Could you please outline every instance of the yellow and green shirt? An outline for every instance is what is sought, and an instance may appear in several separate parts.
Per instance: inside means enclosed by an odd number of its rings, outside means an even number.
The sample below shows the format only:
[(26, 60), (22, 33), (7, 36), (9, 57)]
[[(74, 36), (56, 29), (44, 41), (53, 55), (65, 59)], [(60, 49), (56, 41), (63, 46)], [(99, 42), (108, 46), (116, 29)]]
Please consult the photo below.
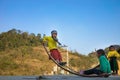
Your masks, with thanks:
[(50, 50), (55, 49), (57, 49), (57, 42), (51, 37), (53, 36), (45, 36), (43, 39), (43, 41), (48, 43), (48, 46)]
[(109, 51), (107, 56), (108, 58), (113, 57), (120, 57), (119, 53), (115, 50), (113, 51)]

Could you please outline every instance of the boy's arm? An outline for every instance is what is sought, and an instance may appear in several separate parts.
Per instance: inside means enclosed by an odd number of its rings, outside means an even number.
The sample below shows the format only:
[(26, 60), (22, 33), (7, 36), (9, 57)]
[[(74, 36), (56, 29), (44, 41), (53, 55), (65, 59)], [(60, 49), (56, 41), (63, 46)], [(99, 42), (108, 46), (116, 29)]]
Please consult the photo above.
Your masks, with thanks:
[(120, 55), (116, 50), (116, 57), (120, 57)]
[(112, 56), (110, 52), (108, 52), (107, 58), (110, 58)]
[(44, 46), (47, 42), (47, 37), (45, 37), (47, 36), (43, 37), (43, 41), (42, 42)]

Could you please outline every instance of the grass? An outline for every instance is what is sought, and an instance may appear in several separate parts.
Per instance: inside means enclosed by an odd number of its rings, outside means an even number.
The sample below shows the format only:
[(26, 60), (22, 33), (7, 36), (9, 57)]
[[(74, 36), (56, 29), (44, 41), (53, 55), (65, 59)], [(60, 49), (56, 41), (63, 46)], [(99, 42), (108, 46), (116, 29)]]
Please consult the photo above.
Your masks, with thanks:
[[(52, 69), (53, 71), (52, 67), (54, 66), (54, 62), (53, 64), (49, 59), (48, 61), (48, 56), (44, 55), (46, 54), (43, 49), (41, 50), (42, 49), (38, 47), (37, 50), (35, 48), (31, 47), (24, 46), (22, 47), (16, 48), (11, 50), (9, 49), (8, 49), (5, 51), (0, 52), (0, 75), (37, 75), (44, 74), (46, 72), (50, 73), (51, 71)], [(48, 67), (49, 65), (49, 69)]]
[[(0, 75), (40, 75), (46, 73), (51, 73), (51, 70), (52, 72), (54, 66), (56, 65), (50, 60), (49, 59), (45, 51), (42, 46), (37, 47), (33, 47), (23, 46), (18, 48), (13, 49), (9, 49), (5, 51), (0, 52)], [(87, 56), (72, 52), (69, 52), (69, 62), (70, 67), (71, 67), (75, 70), (87, 69), (91, 67), (93, 65), (97, 63), (96, 59), (95, 57), (91, 57)], [(66, 52), (60, 49), (60, 51), (64, 59), (62, 60), (66, 61)]]

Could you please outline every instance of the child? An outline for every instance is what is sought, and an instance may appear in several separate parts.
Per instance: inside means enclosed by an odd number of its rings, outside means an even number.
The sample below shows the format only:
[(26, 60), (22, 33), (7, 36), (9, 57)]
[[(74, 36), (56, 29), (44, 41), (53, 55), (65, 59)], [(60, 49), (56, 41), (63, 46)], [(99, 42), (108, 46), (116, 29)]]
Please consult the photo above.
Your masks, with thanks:
[(112, 73), (117, 75), (118, 73), (118, 67), (117, 58), (120, 57), (119, 53), (116, 51), (114, 46), (111, 46), (109, 47), (108, 58), (110, 58), (110, 62), (111, 70), (114, 72)]
[[(97, 49), (97, 54), (99, 61), (100, 65), (99, 65), (94, 68), (89, 70), (81, 71), (80, 74), (90, 75), (91, 74), (96, 74), (102, 76), (112, 73), (111, 72), (110, 64), (107, 58), (103, 49), (99, 49), (98, 51)], [(96, 68), (100, 67), (99, 68), (99, 69)]]
[(44, 36), (43, 41), (46, 42), (47, 42), (50, 52), (50, 55), (61, 65), (65, 65), (66, 63), (67, 62), (62, 62), (61, 63), (62, 59), (61, 55), (57, 48), (57, 44), (61, 45), (62, 44), (58, 41), (57, 36), (57, 32), (58, 31), (54, 30), (52, 31), (51, 32), (51, 36)]

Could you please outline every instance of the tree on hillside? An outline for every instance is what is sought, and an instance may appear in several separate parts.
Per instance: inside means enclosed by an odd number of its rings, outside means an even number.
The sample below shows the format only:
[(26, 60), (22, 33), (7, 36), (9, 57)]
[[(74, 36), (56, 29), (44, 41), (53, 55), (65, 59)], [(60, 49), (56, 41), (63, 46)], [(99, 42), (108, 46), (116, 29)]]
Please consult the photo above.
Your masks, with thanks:
[(7, 32), (4, 32), (0, 34), (0, 50), (4, 50), (8, 48), (12, 49), (10, 48), (16, 48), (22, 46), (39, 46), (41, 43), (40, 38), (41, 40), (41, 34), (39, 34), (41, 33), (37, 34), (37, 36), (33, 33), (29, 34), (28, 32), (24, 32), (20, 30), (12, 29)]

